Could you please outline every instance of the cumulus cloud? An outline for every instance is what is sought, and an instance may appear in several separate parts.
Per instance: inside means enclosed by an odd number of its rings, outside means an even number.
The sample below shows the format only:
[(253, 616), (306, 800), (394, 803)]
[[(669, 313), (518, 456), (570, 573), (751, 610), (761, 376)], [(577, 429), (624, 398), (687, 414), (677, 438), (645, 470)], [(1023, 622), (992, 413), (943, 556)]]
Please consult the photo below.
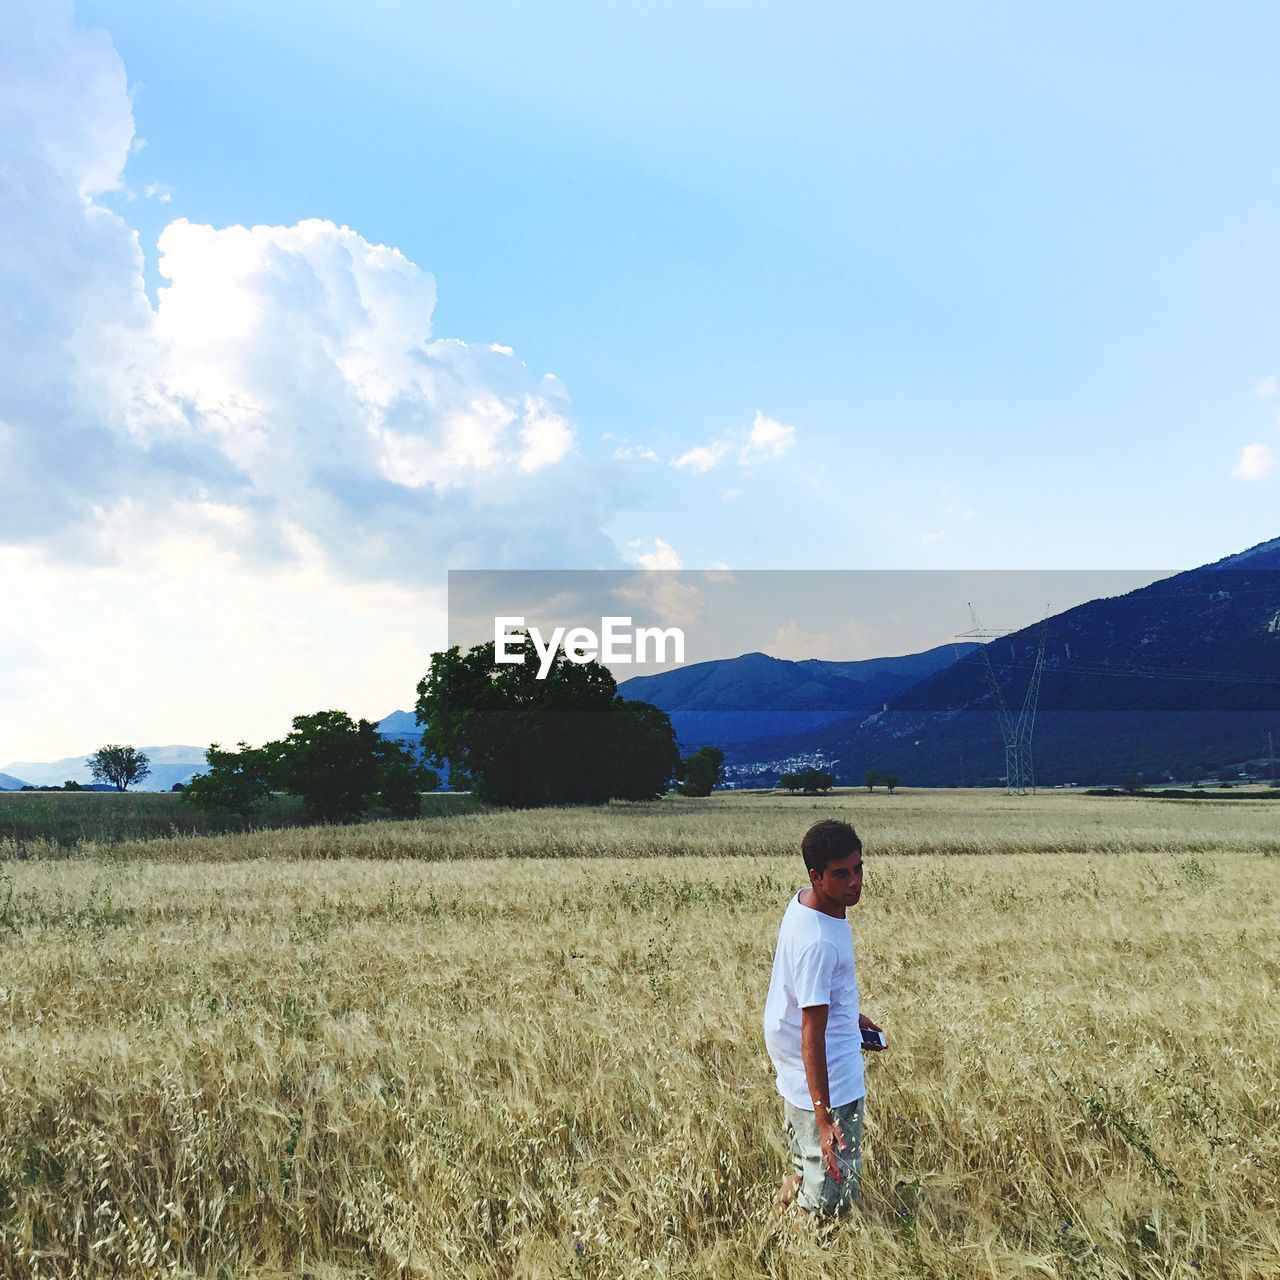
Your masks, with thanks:
[(662, 538), (656, 537), (649, 541), (641, 540), (630, 542), (629, 547), (633, 554), (635, 562), (645, 569), (656, 570), (678, 570), (682, 568), (678, 555), (672, 546)]
[(1243, 447), (1232, 473), (1235, 478), (1246, 480), (1258, 480), (1264, 478), (1273, 470), (1275, 463), (1275, 454), (1271, 447), (1262, 443), (1253, 443)]
[(1272, 397), (1280, 394), (1280, 380), (1274, 375), (1267, 375), (1257, 380), (1255, 384), (1255, 393), (1261, 397)]
[[(135, 137), (124, 67), (106, 35), (75, 28), (67, 3), (25, 0), (8, 25), (0, 63), (0, 353), (6, 373), (0, 392), (0, 542), (31, 544), (53, 557), (112, 561), (158, 535), (211, 534), (250, 562), (289, 560), (305, 548), (359, 579), (422, 581), (450, 565), (617, 564), (621, 557), (601, 530), (609, 500), (598, 479), (574, 464), (576, 434), (567, 392), (555, 376), (537, 376), (502, 344), (471, 344), (432, 333), (435, 279), (403, 254), (322, 219), (285, 227), (210, 227), (178, 218), (159, 237), (159, 302), (147, 298), (138, 236), (100, 197), (119, 187)], [(146, 194), (163, 199), (168, 190), (157, 184)]]
[(642, 445), (618, 445), (613, 449), (612, 457), (615, 461), (626, 462), (636, 461), (651, 462), (659, 461), (658, 455), (652, 448)]
[(797, 428), (768, 417), (761, 412), (757, 411), (745, 444), (740, 449), (739, 460), (744, 465), (781, 458), (793, 446)]
[(738, 465), (748, 468), (758, 463), (778, 459), (788, 452), (795, 442), (796, 428), (771, 418), (757, 410), (752, 426), (748, 430), (728, 432), (719, 440), (705, 445), (695, 446), (672, 460), (671, 465), (676, 468), (702, 473), (712, 470), (736, 448)]
[(795, 661), (811, 659), (835, 659), (838, 655), (838, 644), (835, 638), (829, 635), (806, 630), (793, 620), (777, 631), (771, 643), (765, 649), (773, 657)]
[(693, 447), (673, 460), (672, 466), (679, 469), (688, 469), (701, 474), (714, 468), (727, 455), (730, 445), (726, 442), (720, 442), (709, 445)]
[(772, 641), (765, 646), (765, 651), (774, 657), (796, 661), (811, 659), (838, 660), (851, 660), (883, 653), (883, 637), (877, 639), (872, 629), (856, 619), (847, 619), (831, 632), (819, 632), (807, 630), (793, 620), (778, 629)]

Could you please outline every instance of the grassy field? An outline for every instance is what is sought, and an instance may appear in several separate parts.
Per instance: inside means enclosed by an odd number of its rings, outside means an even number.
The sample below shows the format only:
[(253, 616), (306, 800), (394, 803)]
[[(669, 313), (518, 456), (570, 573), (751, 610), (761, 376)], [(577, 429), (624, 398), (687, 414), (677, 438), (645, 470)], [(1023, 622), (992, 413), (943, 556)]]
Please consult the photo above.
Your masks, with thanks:
[[(412, 822), (47, 847), (65, 856), (0, 861), (0, 1276), (17, 1276), (843, 1277), (1272, 1277), (1280, 1275), (1280, 814), (1273, 805), (943, 793), (808, 800), (755, 796), (539, 813), (452, 813)], [(864, 1007), (886, 1028), (892, 1048), (870, 1060), (864, 1199), (854, 1217), (831, 1230), (798, 1237), (773, 1225), (767, 1205), (785, 1166), (779, 1113), (759, 1026), (774, 936), (788, 893), (804, 879), (795, 845), (811, 820), (847, 814), (866, 839), (867, 884), (854, 923)]]
[[(162, 838), (180, 841), (193, 835), (216, 835), (241, 832), (244, 824), (238, 816), (208, 814), (185, 802), (174, 792), (0, 792), (0, 857), (57, 856), (73, 851), (95, 853), (103, 846)], [(278, 795), (252, 817), (251, 824), (259, 830), (304, 825), (302, 805), (295, 797)], [(467, 796), (441, 794), (424, 797), (424, 811), (429, 814), (471, 808)]]

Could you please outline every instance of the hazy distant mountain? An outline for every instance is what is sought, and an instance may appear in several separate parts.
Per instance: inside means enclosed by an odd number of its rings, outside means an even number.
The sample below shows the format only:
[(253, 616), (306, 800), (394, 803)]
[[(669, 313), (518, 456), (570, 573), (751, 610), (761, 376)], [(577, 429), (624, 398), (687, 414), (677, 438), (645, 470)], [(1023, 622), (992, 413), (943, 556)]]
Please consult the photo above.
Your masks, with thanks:
[(417, 722), (414, 711), (395, 710), (378, 722), (376, 727), (381, 735), (388, 737), (411, 737), (420, 738), (422, 731)]
[[(1280, 750), (1280, 538), (1212, 564), (1172, 576), (1118, 597), (1090, 601), (1045, 622), (1045, 663), (1032, 742), (1037, 782), (1115, 782), (1137, 772), (1157, 781), (1167, 773), (1181, 779), (1254, 760), (1262, 772), (1272, 743)], [(760, 760), (799, 750), (818, 751), (838, 761), (837, 776), (856, 783), (868, 767), (896, 774), (906, 783), (948, 784), (998, 781), (1004, 773), (1004, 748), (981, 655), (976, 652), (890, 700), (887, 710), (841, 718), (810, 732), (757, 743)], [(1028, 683), (1040, 630), (1038, 623), (985, 646), (1007, 704), (1016, 717)]]
[[(137, 791), (168, 791), (177, 782), (187, 782), (194, 774), (206, 772), (203, 748), (185, 745), (141, 747), (141, 751), (148, 756), (151, 770), (150, 775), (129, 789)], [(15, 773), (27, 783), (37, 786), (58, 786), (69, 779), (86, 785), (94, 781), (87, 764), (88, 754), (49, 762), (34, 762), (18, 761), (4, 766), (4, 774)]]
[(8, 773), (0, 772), (0, 790), (20, 790), (24, 785), (28, 785), (27, 780), (12, 776)]
[[(402, 710), (395, 710), (377, 723), (377, 729), (382, 736), (399, 742), (413, 750), (420, 756), (422, 729), (418, 723), (414, 712)], [(448, 765), (427, 765), (439, 776), (441, 789), (448, 789), (450, 776)]]
[(945, 645), (922, 653), (857, 661), (785, 660), (754, 652), (731, 658), (688, 665), (655, 675), (634, 677), (619, 685), (619, 693), (628, 700), (648, 702), (668, 712), (681, 745), (689, 749), (704, 745), (721, 745), (730, 760), (751, 754), (757, 743), (783, 736), (802, 736), (849, 717), (861, 718), (978, 647), (972, 644)]

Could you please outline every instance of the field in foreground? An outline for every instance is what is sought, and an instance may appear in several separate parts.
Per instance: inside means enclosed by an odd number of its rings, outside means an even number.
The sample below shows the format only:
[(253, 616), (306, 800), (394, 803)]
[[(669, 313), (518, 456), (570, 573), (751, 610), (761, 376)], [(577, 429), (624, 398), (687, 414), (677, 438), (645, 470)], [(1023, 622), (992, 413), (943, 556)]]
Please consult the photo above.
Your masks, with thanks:
[[(374, 852), (368, 828), (172, 843), (123, 848), (119, 857), (0, 864), (0, 1275), (728, 1277), (1273, 1276), (1280, 1274), (1280, 1019), (1280, 871), (1273, 809), (1041, 797), (1021, 802), (938, 795), (803, 803), (738, 796), (724, 802), (440, 819), (399, 826)], [(784, 850), (814, 818), (846, 809), (866, 829), (868, 882), (854, 919), (864, 1006), (887, 1029), (892, 1049), (871, 1060), (863, 1207), (829, 1235), (796, 1238), (772, 1229), (766, 1207), (784, 1166), (778, 1106), (761, 1044), (760, 1011), (779, 914), (802, 869)], [(415, 826), (428, 861), (399, 858)], [(564, 857), (577, 832), (578, 846), (628, 857)]]

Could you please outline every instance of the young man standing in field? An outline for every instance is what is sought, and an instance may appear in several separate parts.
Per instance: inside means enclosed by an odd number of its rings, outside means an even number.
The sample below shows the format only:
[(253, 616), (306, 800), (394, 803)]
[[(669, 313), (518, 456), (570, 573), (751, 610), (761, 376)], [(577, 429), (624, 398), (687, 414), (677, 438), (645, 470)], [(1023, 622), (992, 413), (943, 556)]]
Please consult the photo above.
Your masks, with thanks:
[(858, 1194), (865, 1092), (863, 1070), (861, 1029), (881, 1030), (860, 1012), (852, 936), (845, 912), (860, 900), (864, 860), (860, 840), (849, 823), (828, 819), (812, 826), (800, 845), (811, 883), (791, 898), (781, 923), (764, 1017), (765, 1040), (784, 1102), (784, 1120), (794, 1167), (775, 1196), (775, 1208), (782, 1213), (794, 1200), (802, 1212), (828, 1215), (846, 1212)]

